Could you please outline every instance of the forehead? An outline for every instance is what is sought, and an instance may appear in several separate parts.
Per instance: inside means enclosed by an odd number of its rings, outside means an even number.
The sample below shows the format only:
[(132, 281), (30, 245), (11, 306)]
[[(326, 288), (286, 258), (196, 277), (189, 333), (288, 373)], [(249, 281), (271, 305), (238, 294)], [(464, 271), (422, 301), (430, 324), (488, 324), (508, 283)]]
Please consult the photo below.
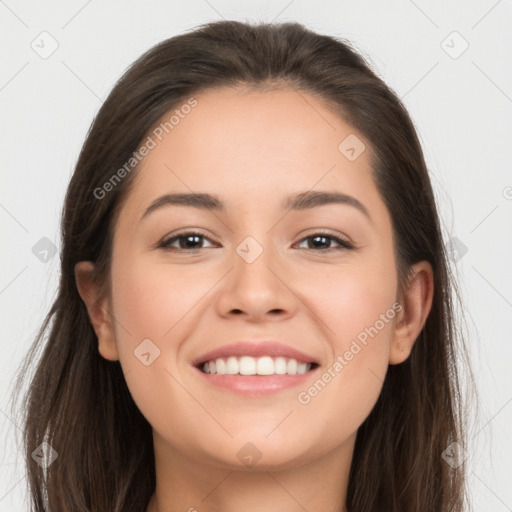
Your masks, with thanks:
[[(280, 206), (282, 196), (292, 192), (314, 189), (332, 189), (370, 200), (376, 200), (378, 195), (372, 179), (369, 143), (337, 114), (321, 99), (306, 92), (289, 88), (264, 91), (252, 91), (242, 87), (232, 88), (224, 87), (203, 91), (193, 96), (197, 103), (193, 108), (181, 109), (179, 104), (161, 118), (149, 134), (155, 144), (139, 165), (132, 193), (132, 201), (140, 210), (148, 201), (165, 192), (209, 192), (223, 198), (227, 207), (265, 200), (267, 205), (274, 197)], [(365, 148), (356, 159), (349, 159), (343, 151), (346, 140), (359, 142), (358, 152)]]

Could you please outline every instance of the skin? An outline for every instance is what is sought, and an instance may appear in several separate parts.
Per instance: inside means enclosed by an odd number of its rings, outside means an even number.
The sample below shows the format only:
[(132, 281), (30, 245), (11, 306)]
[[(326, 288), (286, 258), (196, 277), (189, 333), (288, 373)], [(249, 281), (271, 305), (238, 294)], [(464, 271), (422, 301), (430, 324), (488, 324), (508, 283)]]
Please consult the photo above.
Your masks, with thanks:
[[(100, 301), (100, 288), (91, 280), (92, 263), (81, 262), (75, 266), (77, 285), (98, 338), (98, 350), (105, 359), (120, 360), (131, 395), (153, 429), (158, 484), (147, 511), (300, 511), (345, 511), (346, 488), (357, 430), (371, 411), (381, 391), (388, 365), (405, 361), (430, 311), (434, 282), (429, 262), (414, 264), (400, 312), (313, 398), (304, 405), (296, 397), (324, 373), (367, 326), (372, 326), (399, 298), (390, 215), (373, 181), (369, 161), (369, 142), (330, 110), (319, 98), (287, 88), (265, 92), (250, 92), (242, 88), (221, 88), (196, 94), (198, 105), (145, 157), (116, 225), (113, 243), (111, 294)], [(243, 396), (207, 385), (191, 366), (191, 360), (209, 350), (240, 339), (275, 339), (316, 356), (321, 370), (303, 386), (260, 397)], [(371, 220), (348, 204), (329, 204), (307, 210), (283, 211), (280, 202), (289, 194), (313, 190), (339, 191), (357, 198), (368, 210)], [(173, 192), (205, 192), (219, 196), (226, 204), (225, 213), (174, 205), (164, 206), (140, 220), (146, 208), (160, 195)], [(156, 247), (159, 241), (193, 230), (207, 236), (194, 245), (200, 249), (168, 251)], [(337, 148), (349, 134), (355, 134), (367, 147), (355, 161), (349, 161)], [(353, 242), (355, 249), (347, 249), (328, 239), (324, 250), (316, 249), (308, 237), (324, 230)], [(147, 337), (160, 349), (160, 355), (147, 367), (134, 356), (134, 350)], [(253, 263), (247, 263), (235, 250), (248, 235), (254, 238), (264, 251)], [(236, 455), (250, 441), (262, 456), (250, 469)]]

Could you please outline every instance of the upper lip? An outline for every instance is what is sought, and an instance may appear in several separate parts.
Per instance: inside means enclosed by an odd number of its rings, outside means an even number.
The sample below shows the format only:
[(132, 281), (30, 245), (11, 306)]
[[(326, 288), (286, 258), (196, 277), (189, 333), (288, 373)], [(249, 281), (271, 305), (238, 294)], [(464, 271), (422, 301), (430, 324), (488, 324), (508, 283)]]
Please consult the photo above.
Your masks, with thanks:
[(259, 357), (263, 356), (278, 357), (285, 357), (295, 359), (299, 362), (319, 364), (315, 358), (295, 348), (276, 341), (261, 341), (257, 342), (243, 341), (237, 341), (237, 342), (225, 345), (209, 351), (194, 359), (192, 363), (195, 367), (207, 361), (210, 361), (231, 356), (237, 357), (246, 356)]

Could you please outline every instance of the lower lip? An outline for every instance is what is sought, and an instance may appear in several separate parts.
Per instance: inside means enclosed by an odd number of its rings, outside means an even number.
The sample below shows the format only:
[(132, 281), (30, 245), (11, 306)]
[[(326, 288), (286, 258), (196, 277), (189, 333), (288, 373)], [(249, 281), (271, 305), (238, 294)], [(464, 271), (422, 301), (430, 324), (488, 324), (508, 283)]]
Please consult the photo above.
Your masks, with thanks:
[(254, 375), (248, 376), (230, 375), (207, 374), (196, 368), (194, 369), (204, 378), (207, 383), (219, 388), (245, 395), (250, 395), (259, 396), (274, 393), (304, 384), (316, 370), (316, 368), (303, 374), (291, 375), (272, 375), (268, 376)]

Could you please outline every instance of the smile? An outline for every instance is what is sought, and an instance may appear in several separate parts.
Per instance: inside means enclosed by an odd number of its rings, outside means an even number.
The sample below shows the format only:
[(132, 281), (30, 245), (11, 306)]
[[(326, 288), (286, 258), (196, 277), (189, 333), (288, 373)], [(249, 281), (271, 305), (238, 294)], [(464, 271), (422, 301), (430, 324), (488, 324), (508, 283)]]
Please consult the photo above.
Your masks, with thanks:
[(316, 363), (309, 363), (301, 362), (293, 358), (264, 356), (260, 357), (243, 356), (239, 357), (232, 356), (225, 358), (219, 358), (202, 363), (199, 368), (202, 372), (207, 374), (228, 375), (253, 376), (256, 375), (262, 376), (283, 375), (299, 375), (304, 374), (317, 366)]

